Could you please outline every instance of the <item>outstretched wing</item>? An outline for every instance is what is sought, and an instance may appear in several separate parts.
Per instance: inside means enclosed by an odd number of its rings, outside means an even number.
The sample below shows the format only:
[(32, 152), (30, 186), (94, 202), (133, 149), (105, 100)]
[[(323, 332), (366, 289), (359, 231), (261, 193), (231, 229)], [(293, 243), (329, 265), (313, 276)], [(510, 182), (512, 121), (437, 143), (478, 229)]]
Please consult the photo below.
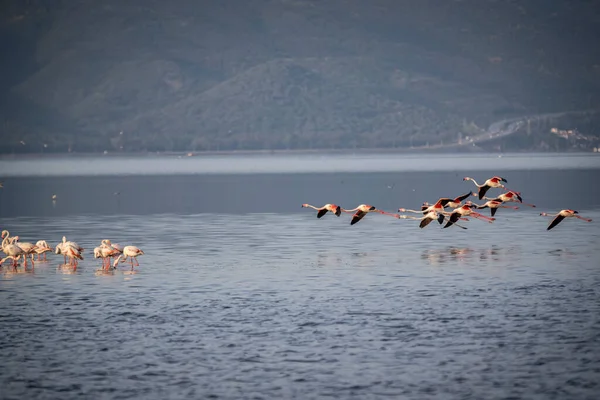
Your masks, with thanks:
[(339, 217), (341, 214), (341, 207), (338, 206), (335, 210), (335, 215)]
[(499, 208), (490, 208), (491, 212), (491, 216), (494, 217), (496, 212), (498, 209)]
[(559, 214), (553, 219), (547, 228), (548, 231), (560, 223), (565, 217)]
[(324, 216), (328, 211), (327, 209), (321, 209), (323, 210), (319, 210), (317, 214), (317, 218), (320, 218)]
[(440, 225), (443, 223), (445, 218), (443, 214), (439, 214), (437, 220)]
[(454, 199), (446, 198), (441, 198), (435, 203), (440, 205), (445, 208), (447, 204), (448, 203), (452, 201)]
[(463, 201), (472, 195), (472, 192), (469, 192), (465, 194), (455, 198), (454, 201), (454, 202), (459, 203)]
[(366, 214), (365, 212), (359, 210), (354, 214), (350, 224), (353, 225), (360, 221)]
[(478, 197), (480, 199), (482, 199), (490, 188), (490, 186), (484, 185), (479, 188)]
[(422, 228), (426, 227), (433, 219), (431, 218), (425, 218), (421, 220), (419, 227)]

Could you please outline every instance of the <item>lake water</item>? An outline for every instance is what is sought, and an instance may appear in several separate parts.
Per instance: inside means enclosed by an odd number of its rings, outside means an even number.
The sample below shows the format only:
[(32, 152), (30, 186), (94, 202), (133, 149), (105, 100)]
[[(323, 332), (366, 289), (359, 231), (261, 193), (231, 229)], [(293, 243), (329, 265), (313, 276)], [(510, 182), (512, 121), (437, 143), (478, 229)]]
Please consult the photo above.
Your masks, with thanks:
[[(596, 182), (600, 168), (600, 157), (522, 155), (449, 157), (372, 155), (368, 156), (295, 156), (289, 165), (283, 157), (253, 157), (125, 158), (0, 160), (4, 186), (0, 191), (0, 226), (25, 241), (44, 239), (55, 245), (65, 235), (87, 249), (78, 270), (62, 266), (62, 258), (53, 254), (32, 269), (4, 267), (0, 270), (0, 399), (46, 398), (151, 399), (180, 398), (250, 399), (315, 398), (364, 399), (378, 398), (597, 399), (600, 392), (600, 228), (600, 198)], [(538, 207), (498, 211), (495, 223), (472, 220), (463, 223), (468, 229), (441, 229), (436, 222), (421, 230), (417, 222), (370, 214), (354, 226), (349, 226), (350, 215), (315, 217), (316, 212), (299, 207), (304, 201), (318, 206), (330, 201), (350, 209), (364, 202), (392, 212), (399, 207), (418, 208), (422, 201), (463, 194), (476, 187), (461, 180), (466, 174), (480, 181), (497, 174), (508, 179), (507, 187), (521, 191), (525, 201)], [(146, 251), (133, 272), (127, 265), (109, 273), (101, 272), (90, 251), (105, 238), (124, 245), (134, 244)], [(570, 207), (595, 221), (566, 220), (549, 232), (545, 230), (550, 219), (539, 216), (539, 211), (555, 212)]]

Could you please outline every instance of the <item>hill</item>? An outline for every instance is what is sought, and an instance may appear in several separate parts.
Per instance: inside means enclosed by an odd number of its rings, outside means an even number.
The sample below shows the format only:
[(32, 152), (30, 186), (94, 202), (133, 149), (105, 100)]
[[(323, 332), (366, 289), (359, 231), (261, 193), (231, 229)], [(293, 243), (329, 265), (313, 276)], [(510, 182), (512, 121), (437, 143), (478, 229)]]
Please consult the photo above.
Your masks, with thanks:
[(4, 65), (1, 82), (2, 152), (75, 151), (188, 151), (206, 150), (406, 147), (446, 142), (477, 133), (496, 120), (521, 115), (598, 107), (600, 100), (600, 50), (594, 43), (600, 24), (600, 12), (591, 1), (460, 1), (332, 0), (328, 1), (252, 0), (243, 2), (130, 0), (16, 1), (3, 1), (0, 28), (5, 40), (0, 48)]

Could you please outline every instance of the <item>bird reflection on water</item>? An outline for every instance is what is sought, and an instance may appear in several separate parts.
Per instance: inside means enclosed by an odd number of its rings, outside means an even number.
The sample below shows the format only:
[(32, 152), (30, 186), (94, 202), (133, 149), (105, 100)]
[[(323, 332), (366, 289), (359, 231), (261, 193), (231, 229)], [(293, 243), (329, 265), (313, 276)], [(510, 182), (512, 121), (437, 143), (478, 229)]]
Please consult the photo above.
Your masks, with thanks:
[(447, 263), (472, 264), (481, 264), (481, 262), (507, 263), (513, 255), (518, 258), (520, 253), (520, 247), (516, 246), (512, 246), (505, 248), (494, 245), (488, 248), (475, 249), (468, 247), (460, 247), (450, 246), (440, 249), (425, 249), (421, 255), (421, 259), (431, 265), (443, 265)]

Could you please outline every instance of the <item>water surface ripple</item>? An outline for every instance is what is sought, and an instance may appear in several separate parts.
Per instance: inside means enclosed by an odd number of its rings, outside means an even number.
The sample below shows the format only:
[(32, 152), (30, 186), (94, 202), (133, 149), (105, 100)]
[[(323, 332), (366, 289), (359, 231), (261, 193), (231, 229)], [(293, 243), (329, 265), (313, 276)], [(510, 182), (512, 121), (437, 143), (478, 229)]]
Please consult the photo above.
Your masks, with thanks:
[[(89, 250), (77, 271), (60, 266), (62, 259), (54, 255), (26, 272), (3, 268), (0, 280), (0, 397), (4, 399), (41, 398), (155, 399), (174, 398), (305, 398), (373, 399), (377, 398), (596, 399), (600, 389), (600, 274), (597, 261), (600, 233), (596, 225), (568, 219), (551, 232), (544, 231), (548, 222), (533, 209), (501, 210), (495, 224), (470, 220), (468, 230), (442, 230), (434, 224), (420, 231), (415, 223), (372, 214), (353, 227), (348, 224), (349, 216), (316, 218), (314, 213), (174, 214), (99, 216), (86, 215), (3, 218), (3, 226), (27, 240), (45, 239), (55, 243), (65, 234)], [(103, 274), (89, 252), (102, 238), (143, 247), (146, 253), (135, 272), (125, 267)], [(587, 211), (585, 215), (600, 221), (600, 208)]]

